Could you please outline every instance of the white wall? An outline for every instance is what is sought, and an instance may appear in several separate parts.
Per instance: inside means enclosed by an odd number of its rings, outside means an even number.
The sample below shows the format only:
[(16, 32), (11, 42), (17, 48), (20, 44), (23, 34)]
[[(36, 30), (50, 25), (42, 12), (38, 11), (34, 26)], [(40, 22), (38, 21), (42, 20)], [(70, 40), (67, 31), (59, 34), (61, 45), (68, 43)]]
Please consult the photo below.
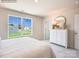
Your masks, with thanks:
[(8, 29), (7, 31), (8, 25), (7, 21), (8, 19), (8, 15), (14, 15), (19, 16), (32, 18), (33, 20), (33, 33), (32, 37), (39, 39), (43, 39), (43, 32), (42, 28), (43, 30), (42, 26), (43, 22), (43, 18), (41, 17), (35, 16), (28, 14), (23, 13), (11, 10), (2, 8), (0, 8), (0, 35), (2, 39), (6, 39), (7, 37), (7, 33)]
[[(49, 25), (47, 29), (48, 30), (49, 30), (49, 26), (51, 30), (51, 26), (54, 19), (58, 16), (65, 16), (66, 18), (67, 25), (68, 33), (68, 45), (69, 47), (74, 48), (74, 16), (75, 14), (79, 14), (79, 8), (75, 8), (77, 9), (65, 9), (57, 10), (53, 12), (51, 12), (51, 14), (43, 20), (47, 21), (48, 19)], [(44, 30), (45, 31), (45, 35), (48, 35), (44, 38), (47, 39), (49, 38), (47, 37), (51, 36), (47, 34), (49, 34), (50, 33)], [(46, 25), (46, 23), (43, 24)]]

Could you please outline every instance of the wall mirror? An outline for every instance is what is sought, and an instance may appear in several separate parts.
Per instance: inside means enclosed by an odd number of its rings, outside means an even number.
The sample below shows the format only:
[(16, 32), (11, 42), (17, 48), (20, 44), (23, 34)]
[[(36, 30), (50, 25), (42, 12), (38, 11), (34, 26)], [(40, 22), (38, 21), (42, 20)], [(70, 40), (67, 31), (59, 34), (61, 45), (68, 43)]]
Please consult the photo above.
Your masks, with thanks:
[(55, 18), (55, 21), (57, 21), (63, 24), (66, 24), (66, 18), (63, 16), (59, 16)]
[(54, 19), (53, 29), (57, 28), (58, 29), (64, 29), (66, 24), (66, 18), (63, 16), (59, 16)]

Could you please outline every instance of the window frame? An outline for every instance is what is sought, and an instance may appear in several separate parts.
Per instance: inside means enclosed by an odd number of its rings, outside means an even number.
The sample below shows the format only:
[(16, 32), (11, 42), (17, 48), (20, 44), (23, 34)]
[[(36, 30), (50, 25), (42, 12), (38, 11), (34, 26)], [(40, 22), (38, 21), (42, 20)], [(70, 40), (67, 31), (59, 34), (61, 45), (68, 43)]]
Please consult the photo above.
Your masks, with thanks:
[[(33, 19), (29, 17), (23, 16), (12, 15), (8, 15), (7, 22), (7, 38), (10, 39), (9, 34), (9, 18), (10, 16), (19, 17), (21, 18), (21, 24), (22, 26), (22, 22), (23, 18), (27, 19), (31, 19), (31, 34), (29, 35), (22, 35), (18, 37), (14, 37), (16, 38), (25, 37), (29, 37), (33, 36)], [(12, 37), (11, 39), (13, 39)]]

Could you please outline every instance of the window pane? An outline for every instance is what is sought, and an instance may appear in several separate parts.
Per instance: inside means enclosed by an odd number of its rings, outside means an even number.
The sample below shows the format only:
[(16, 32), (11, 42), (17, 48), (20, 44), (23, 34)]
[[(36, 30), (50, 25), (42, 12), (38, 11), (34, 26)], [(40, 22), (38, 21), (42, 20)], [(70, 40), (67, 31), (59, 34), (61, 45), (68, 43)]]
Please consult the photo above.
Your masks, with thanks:
[(9, 26), (8, 30), (9, 28), (8, 33), (9, 31), (8, 36), (8, 38), (14, 38), (24, 36), (31, 35), (32, 33), (32, 19), (27, 18), (23, 18), (14, 16), (9, 16), (8, 23), (8, 28)]
[(22, 22), (22, 26), (23, 30), (22, 31), (22, 35), (31, 35), (32, 33), (32, 20), (27, 18), (23, 18)]
[(9, 38), (12, 38), (21, 36), (20, 30), (21, 28), (21, 18), (20, 17), (10, 16), (9, 17)]

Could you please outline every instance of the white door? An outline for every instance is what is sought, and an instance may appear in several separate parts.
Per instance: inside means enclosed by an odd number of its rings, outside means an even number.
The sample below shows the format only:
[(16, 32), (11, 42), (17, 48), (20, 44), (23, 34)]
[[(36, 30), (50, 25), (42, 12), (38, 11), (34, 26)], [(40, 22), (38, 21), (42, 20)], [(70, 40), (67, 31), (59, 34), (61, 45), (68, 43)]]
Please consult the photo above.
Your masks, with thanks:
[(74, 25), (75, 33), (75, 48), (78, 49), (79, 49), (79, 15), (75, 15)]

